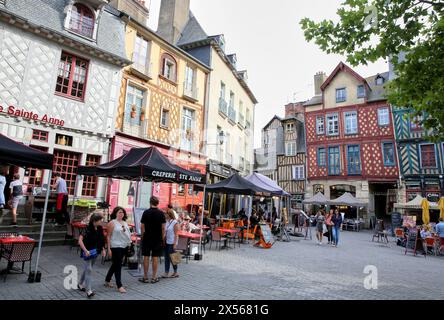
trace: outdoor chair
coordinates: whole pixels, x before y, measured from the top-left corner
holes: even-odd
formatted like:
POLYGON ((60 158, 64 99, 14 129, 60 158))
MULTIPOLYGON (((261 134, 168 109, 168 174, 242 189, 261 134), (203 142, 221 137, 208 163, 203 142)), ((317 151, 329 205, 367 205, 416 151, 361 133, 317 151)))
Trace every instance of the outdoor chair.
POLYGON ((188 263, 189 257, 189 246, 188 239, 184 237, 179 237, 177 247, 176 245, 176 250, 178 251, 182 251, 182 254, 185 255, 186 261, 186 263, 188 263))
POLYGON ((388 243, 389 242, 387 236, 388 233, 384 231, 384 224, 383 220, 377 220, 375 227, 374 233, 372 238, 372 242, 374 242, 375 238, 378 238, 378 241, 379 243, 381 239, 382 240, 388 243))
POLYGON ((215 242, 219 246, 219 250, 221 250, 221 242, 224 242, 224 246, 226 246, 228 238, 222 237, 218 231, 212 231, 211 234, 212 235, 210 245, 210 249, 211 251, 212 243, 215 242))
MULTIPOLYGON (((207 236, 206 232, 204 232, 202 233, 202 237, 201 241, 204 252, 205 254, 206 250, 206 236, 207 236)), ((200 245, 200 241, 198 240, 191 240, 190 243, 200 245)), ((200 231, 199 232, 200 234, 200 231)))
POLYGON ((436 257, 438 254, 438 252, 435 238, 429 237, 428 237, 424 239, 424 243, 425 247, 426 248, 428 252, 432 252, 436 257))
POLYGON ((5 270, 4 281, 6 281, 6 278, 14 263, 22 262, 22 275, 24 272, 24 268, 25 262, 29 262, 29 270, 31 273, 31 264, 32 256, 35 246, 35 242, 31 243, 16 243, 3 245, 2 253, 0 258, 3 258, 7 260, 7 269, 5 270))
POLYGON ((252 229, 244 229, 243 236, 244 240, 254 240, 257 230, 257 225, 252 229))
POLYGON ((0 232, 0 238, 2 238, 17 237, 18 235, 18 233, 16 232, 0 232))
POLYGON ((226 236, 228 243, 232 242, 234 248, 236 247, 236 243, 238 243, 240 248, 240 246, 242 237, 240 234, 241 234, 241 228, 236 228, 234 229, 238 231, 237 232, 226 236))

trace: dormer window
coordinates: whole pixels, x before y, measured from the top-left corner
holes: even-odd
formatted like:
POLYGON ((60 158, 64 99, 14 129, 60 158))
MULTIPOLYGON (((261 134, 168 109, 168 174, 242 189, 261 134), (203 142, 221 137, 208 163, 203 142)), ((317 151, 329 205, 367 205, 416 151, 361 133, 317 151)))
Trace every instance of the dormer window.
POLYGON ((360 98, 365 98, 365 89, 364 85, 359 85, 357 88, 357 96, 358 100, 360 98))
POLYGON ((375 81, 376 85, 383 85, 385 81, 385 79, 383 77, 379 76, 378 76, 375 81))
POLYGON ((75 3, 72 7, 71 17, 69 24, 69 29, 81 35, 89 38, 93 38, 94 34, 95 20, 95 15, 91 9, 84 5, 79 3, 75 3))

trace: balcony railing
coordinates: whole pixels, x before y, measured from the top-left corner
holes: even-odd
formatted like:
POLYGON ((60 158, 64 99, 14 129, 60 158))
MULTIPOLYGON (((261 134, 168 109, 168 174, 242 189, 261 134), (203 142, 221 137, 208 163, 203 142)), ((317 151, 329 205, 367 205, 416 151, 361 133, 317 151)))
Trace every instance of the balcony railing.
POLYGON ((233 106, 230 106, 229 111, 228 109, 228 114, 229 120, 231 120, 235 125, 236 121, 236 112, 233 106))
POLYGON ((226 101, 221 97, 219 99, 219 112, 223 114, 224 116, 228 116, 228 105, 226 101))
POLYGON ((152 63, 145 61, 145 63, 143 63, 140 61, 136 61, 135 58, 136 53, 133 53, 132 59, 133 63, 131 66, 132 69, 145 76, 151 79, 152 79, 152 63))
POLYGON ((198 88, 194 87, 196 86, 190 86, 186 81, 184 84, 184 96, 192 99, 196 101, 198 100, 198 88))

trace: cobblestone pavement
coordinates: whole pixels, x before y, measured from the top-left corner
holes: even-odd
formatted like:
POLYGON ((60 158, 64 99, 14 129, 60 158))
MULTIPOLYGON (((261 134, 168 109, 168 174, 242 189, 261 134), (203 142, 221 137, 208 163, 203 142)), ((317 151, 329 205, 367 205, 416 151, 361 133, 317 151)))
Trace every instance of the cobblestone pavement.
MULTIPOLYGON (((105 265, 97 264, 94 273, 94 288, 97 294, 93 299, 100 300, 144 300, 169 299, 192 300, 196 299, 213 300, 238 300, 261 299, 291 300, 296 299, 362 299, 367 300, 420 299, 444 299, 442 270, 444 265, 444 257, 404 255, 404 249, 398 246, 392 241, 389 246, 371 242, 371 234, 367 232, 343 232, 340 248, 333 248, 328 245, 318 246, 315 241, 292 238, 292 242, 276 242, 272 249, 268 250, 255 248, 251 245, 243 245, 239 248, 219 251, 208 249, 203 261, 190 261, 179 266, 180 279, 162 279, 158 284, 142 284, 129 274, 127 270, 123 270, 123 282, 129 292, 123 296, 113 289, 104 288, 103 282, 109 263, 105 265), (378 288, 374 290, 364 289, 364 268, 368 265, 375 265, 378 271, 378 288)), ((68 265, 76 265, 80 270, 82 262, 74 248, 71 252, 70 247, 47 247, 42 250, 41 265, 42 283, 30 284, 26 282, 27 275, 9 275, 5 283, 0 276, 0 300, 19 299, 39 299, 62 300, 85 299, 84 293, 64 288, 64 268, 68 265)), ((3 268, 7 265, 2 261, 0 267, 3 268)), ((163 271, 162 264, 159 271, 163 271)))

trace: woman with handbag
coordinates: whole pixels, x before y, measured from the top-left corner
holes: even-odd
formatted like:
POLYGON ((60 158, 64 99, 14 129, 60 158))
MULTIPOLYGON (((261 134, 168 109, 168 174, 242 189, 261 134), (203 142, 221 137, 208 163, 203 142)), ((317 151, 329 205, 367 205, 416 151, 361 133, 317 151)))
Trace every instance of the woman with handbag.
POLYGON ((332 208, 327 215, 326 218, 327 234, 328 240, 328 244, 334 246, 333 235, 333 228, 334 224, 332 220, 334 214, 334 210, 332 208))
POLYGON ((324 231, 325 225, 325 217, 323 211, 320 210, 316 215, 315 219, 316 223, 316 234, 318 241, 318 245, 322 245, 324 231))
POLYGON ((103 228, 99 225, 103 219, 102 215, 95 213, 90 216, 89 224, 84 235, 80 235, 79 240, 79 245, 82 251, 81 256, 84 260, 84 268, 78 287, 79 290, 87 293, 87 297, 90 298, 96 294, 92 290, 92 270, 98 256, 102 251, 102 256, 106 256, 105 245, 105 241, 103 233, 103 228))
POLYGON ((112 260, 112 264, 107 274, 105 281, 105 287, 112 288, 111 280, 114 274, 118 291, 123 294, 127 292, 123 287, 121 280, 121 272, 123 259, 131 244, 131 235, 129 227, 126 222, 127 218, 127 212, 121 207, 116 207, 111 214, 111 220, 107 226, 107 239, 108 255, 112 260))
POLYGON ((165 250, 165 272, 162 278, 178 278, 179 276, 177 272, 178 268, 177 264, 174 264, 171 259, 171 254, 175 254, 175 251, 178 240, 179 225, 175 218, 174 212, 170 208, 166 213, 166 217, 165 238, 164 240, 166 245, 165 250), (170 269, 170 264, 172 264, 174 272, 171 276, 169 275, 170 269))

